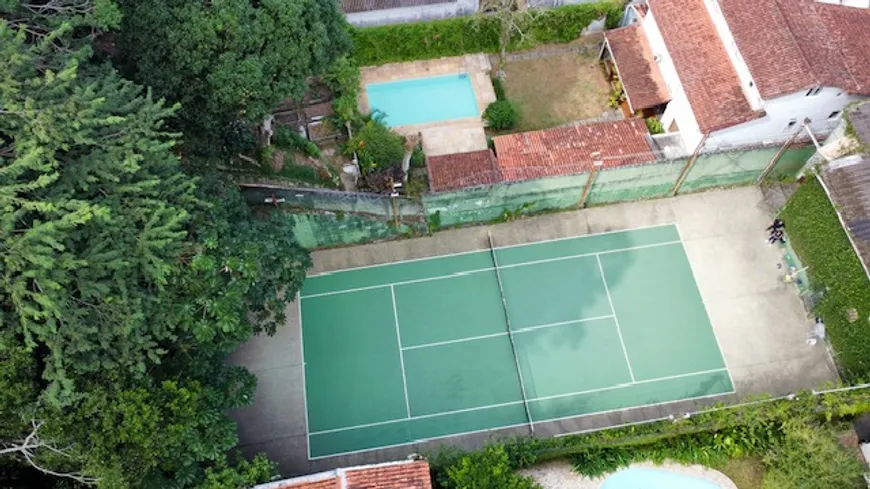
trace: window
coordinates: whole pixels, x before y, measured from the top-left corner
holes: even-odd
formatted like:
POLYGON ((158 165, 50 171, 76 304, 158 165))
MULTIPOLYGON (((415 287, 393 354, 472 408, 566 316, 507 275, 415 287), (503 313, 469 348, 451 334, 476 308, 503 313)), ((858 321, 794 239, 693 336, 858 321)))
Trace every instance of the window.
POLYGON ((812 87, 814 88, 810 88, 806 94, 807 97, 812 96, 818 95, 820 92, 822 88, 820 87, 812 87))
POLYGON ((791 118, 793 119, 790 119, 786 128, 786 130, 790 130, 794 128, 797 124, 797 119, 795 118, 791 118))
POLYGON ((834 111, 829 115, 828 119, 834 119, 840 116, 841 111, 834 111))

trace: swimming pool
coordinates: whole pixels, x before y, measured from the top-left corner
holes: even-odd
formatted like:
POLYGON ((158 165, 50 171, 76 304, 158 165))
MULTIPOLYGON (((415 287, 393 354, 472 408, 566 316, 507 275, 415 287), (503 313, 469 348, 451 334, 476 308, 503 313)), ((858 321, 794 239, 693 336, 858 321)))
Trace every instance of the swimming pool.
POLYGON ((634 467, 618 471, 606 479, 600 489, 635 489, 639 488, 648 489, 723 489, 718 485, 706 480, 670 471, 634 467))
POLYGON ((474 91, 468 74, 455 74, 371 84, 365 85, 371 111, 380 111, 386 115, 386 124, 392 127, 473 117, 479 115, 474 91))

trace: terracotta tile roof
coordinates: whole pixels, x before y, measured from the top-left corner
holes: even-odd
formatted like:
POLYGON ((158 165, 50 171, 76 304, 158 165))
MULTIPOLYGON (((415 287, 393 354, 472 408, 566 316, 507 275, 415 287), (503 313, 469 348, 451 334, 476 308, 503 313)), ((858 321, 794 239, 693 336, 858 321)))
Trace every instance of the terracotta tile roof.
POLYGON ((722 41, 702 0, 649 0, 649 4, 676 68, 678 75, 701 131, 706 133, 736 125, 763 116, 752 110, 744 94, 736 71, 729 58, 722 41))
POLYGON ((634 118, 626 120, 596 123, 574 127, 567 127, 500 136, 493 138, 501 174, 506 181, 513 181, 579 173, 590 171, 594 160, 603 160, 606 168, 648 162, 655 159, 646 138, 648 130, 643 119, 634 118))
POLYGON ((816 6, 833 39, 840 48, 844 63, 855 84, 854 87, 837 86, 862 95, 870 95, 870 9, 840 6, 821 3, 816 6))
POLYGON ((632 112, 653 107, 669 102, 671 98, 647 38, 640 23, 606 32, 605 37, 628 99, 629 105, 632 112))
POLYGON ((647 13, 649 8, 647 4, 639 3, 638 4, 634 4, 632 5, 641 17, 645 17, 647 13))
POLYGON ((857 93, 870 93, 870 10, 831 5, 809 0, 720 0, 720 5, 739 49, 763 98, 768 99, 818 86, 833 86, 857 93))
POLYGON ((341 0, 340 4, 342 9, 345 13, 354 13, 408 7, 415 7, 445 3, 456 3, 458 0, 341 0))
POLYGON ((432 489, 430 472, 428 463, 424 461, 404 461, 336 470, 258 485, 253 489, 432 489))
POLYGON ((427 157, 427 166, 429 174, 429 187, 432 192, 439 192, 474 186, 492 184, 502 180, 495 157, 489 149, 470 152, 427 157))

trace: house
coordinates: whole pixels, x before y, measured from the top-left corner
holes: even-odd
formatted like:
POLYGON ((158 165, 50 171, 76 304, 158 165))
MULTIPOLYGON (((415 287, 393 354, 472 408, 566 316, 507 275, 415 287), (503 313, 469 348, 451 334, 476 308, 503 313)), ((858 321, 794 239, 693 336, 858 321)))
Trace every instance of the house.
POLYGON ((870 2, 866 0, 644 0, 628 6, 622 27, 606 33, 605 54, 620 77, 631 112, 657 116, 670 136, 678 134, 685 148, 691 151, 703 142, 705 150, 783 142, 799 131, 805 119, 814 133, 825 136, 838 125, 843 110, 850 102, 870 96, 870 2))
POLYGON ((430 472, 428 463, 423 460, 408 460, 402 461, 339 469, 257 485, 252 489, 432 489, 430 472))

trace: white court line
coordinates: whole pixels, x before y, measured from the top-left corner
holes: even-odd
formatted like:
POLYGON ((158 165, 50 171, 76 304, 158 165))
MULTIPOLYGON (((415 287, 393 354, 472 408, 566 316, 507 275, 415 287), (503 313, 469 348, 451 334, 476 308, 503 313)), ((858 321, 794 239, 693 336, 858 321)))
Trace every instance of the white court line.
POLYGON ((300 353, 300 357, 302 365, 302 372, 303 380, 302 384, 303 400, 305 404, 304 413, 304 418, 306 433, 306 440, 309 459, 311 457, 311 453, 310 449, 311 445, 310 440, 310 433, 308 415, 308 407, 306 383, 306 366, 304 352, 304 346, 301 308, 300 291, 297 291, 296 297, 297 311, 299 321, 300 353))
POLYGON ((600 256, 596 255, 596 258, 600 272, 603 284, 604 284, 606 294, 613 316, 620 342, 624 355, 624 356, 629 372, 633 384, 635 382, 635 378, 624 341, 619 322, 612 299, 604 272, 600 256))
MULTIPOLYGON (((432 418, 462 413, 515 405, 524 403, 523 400, 501 403, 421 415, 408 418, 402 418, 346 427, 311 432, 310 435, 317 435, 345 431, 415 420, 432 418)), ((632 387, 636 385, 713 373, 727 369, 720 369, 703 371, 645 380, 636 382, 616 385, 603 388, 580 391, 562 394, 527 399, 529 403, 607 391, 632 387)), ((543 419, 534 423, 554 421, 550 419, 543 419)), ((633 409, 636 407, 630 407, 625 409, 633 409)), ((528 423, 521 424, 528 425, 528 423)))
MULTIPOLYGON (((494 271, 495 267, 485 267, 487 268, 474 269, 447 275, 380 284, 313 294, 302 296, 303 299, 348 293, 381 288, 445 279, 455 278, 466 275, 489 271, 494 271)), ((667 242, 657 243, 610 250, 557 257, 499 266, 501 270, 513 268, 552 262, 561 261, 593 256, 631 251, 650 248, 674 245, 680 244, 680 241, 669 241, 667 242)))
POLYGON ((406 371, 405 370, 403 349, 402 344, 399 324, 394 287, 390 286, 393 313, 396 332, 396 337, 398 346, 402 376, 407 418, 411 418, 410 406, 407 385, 406 371))
POLYGON ((496 333, 471 337, 430 343, 419 345, 414 345, 402 348, 405 350, 410 350, 426 348, 458 343, 473 341, 492 338, 506 336, 508 332, 500 332, 496 333))
MULTIPOLYGON (((309 433, 312 435, 316 435, 347 431, 364 428, 384 425, 421 419, 425 419, 464 413, 509 406, 513 405, 524 404, 523 400, 501 403, 460 409, 414 416, 410 418, 401 418, 347 427, 324 430, 309 433)), ((528 422, 522 424, 528 426, 528 422)))
MULTIPOLYGON (((469 254, 488 252, 487 248, 466 251, 409 259, 360 266, 328 271, 310 275, 305 278, 310 278, 330 275, 343 272, 373 268, 390 265, 416 262, 469 254)), ((573 239, 580 239, 604 235, 663 227, 674 225, 675 227, 675 222, 636 227, 628 229, 614 230, 597 233, 575 236, 564 237, 532 242, 501 246, 494 248, 495 250, 534 245, 541 243, 548 243, 573 239)))
POLYGON ((579 319, 546 324, 542 325, 520 328, 513 331, 513 334, 517 334, 535 331, 542 329, 550 328, 564 325, 596 321, 615 317, 612 315, 604 315, 595 317, 579 319))
MULTIPOLYGON (((411 445, 426 442, 455 437, 528 426, 527 422, 523 423, 457 433, 415 440, 411 442, 379 446, 370 448, 337 453, 309 458, 311 460, 316 460, 351 454, 362 453, 385 449, 411 445)), ((627 412, 632 410, 678 403, 678 402, 691 401, 715 397, 725 396, 737 393, 733 389, 728 392, 698 396, 675 400, 615 409, 589 413, 559 417, 545 420, 536 421, 537 424, 552 422, 557 422, 569 419, 580 418, 591 416, 607 414, 615 412, 627 412)), ((587 432, 585 431, 579 431, 579 432, 560 434, 555 435, 555 437, 565 436, 587 432)), ((599 431, 604 431, 612 428, 610 427, 597 428, 588 432, 599 431)))
MULTIPOLYGON (((506 336, 508 332, 495 333, 464 338, 429 343, 404 347, 403 350, 410 350, 417 349, 440 346, 450 344, 466 342, 492 338, 506 336)), ((614 317, 610 315, 565 321, 523 328, 511 331, 514 335, 538 330, 548 328, 571 324, 595 321, 614 317)))
POLYGON ((730 383, 731 381, 732 388, 736 388, 730 368, 728 366, 721 343, 712 320, 712 316, 710 315, 709 308, 704 298, 704 294, 701 290, 700 285, 695 274, 693 266, 684 242, 678 225, 674 222, 674 226, 680 239, 680 243, 683 253, 687 260, 692 277, 695 284, 695 287, 698 292, 712 331, 724 366, 728 371, 730 383))

